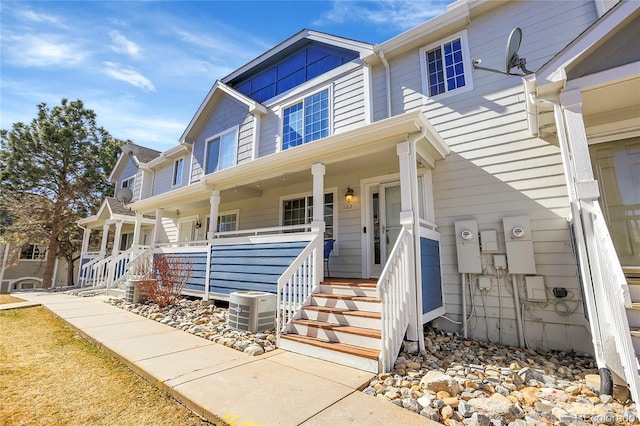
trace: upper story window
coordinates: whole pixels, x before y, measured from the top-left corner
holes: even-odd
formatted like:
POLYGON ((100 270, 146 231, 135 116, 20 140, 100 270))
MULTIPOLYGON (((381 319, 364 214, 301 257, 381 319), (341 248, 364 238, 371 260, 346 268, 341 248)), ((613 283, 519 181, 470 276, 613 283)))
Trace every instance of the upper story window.
POLYGON ((238 126, 206 140, 205 150, 205 174, 207 174, 234 166, 236 163, 236 151, 238 136, 238 126))
POLYGON ((335 68, 357 58, 359 53, 315 42, 305 41, 301 42, 304 47, 292 47, 293 52, 280 59, 273 59, 268 67, 256 73, 241 77, 230 83, 237 90, 257 101, 262 102, 271 98, 335 68))
POLYGON ((172 185, 174 186, 178 186, 182 184, 182 180, 184 163, 184 158, 180 158, 174 162, 173 175, 172 185))
POLYGON ((128 188, 133 191, 134 188, 135 176, 132 176, 132 177, 125 179, 122 180, 121 187, 124 188, 128 188))
POLYGON ((22 247, 20 254, 20 260, 40 260, 46 258, 46 254, 47 248, 42 246, 30 244, 22 247))
POLYGON ((283 112, 283 150, 325 137, 329 136, 329 91, 326 89, 322 91, 307 97, 301 101, 284 109, 283 112))
POLYGON ((471 72, 471 64, 468 52, 466 30, 441 41, 425 47, 420 50, 423 85, 423 93, 429 97, 433 97, 454 92, 458 93, 472 89, 471 72))

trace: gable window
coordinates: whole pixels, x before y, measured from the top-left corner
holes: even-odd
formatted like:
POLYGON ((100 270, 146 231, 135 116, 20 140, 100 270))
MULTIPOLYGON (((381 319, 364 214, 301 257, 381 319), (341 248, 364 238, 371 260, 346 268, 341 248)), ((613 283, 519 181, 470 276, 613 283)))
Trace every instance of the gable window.
MULTIPOLYGON (((282 226, 310 224, 313 218, 313 196, 304 196, 282 200, 282 226)), ((325 230, 324 237, 325 241, 331 239, 335 238, 334 229, 334 192, 324 193, 324 212, 325 230)))
POLYGON ((123 180, 121 184, 121 187, 124 188, 128 188, 133 191, 135 179, 135 175, 131 177, 123 180))
POLYGON ((236 150, 238 135, 238 127, 236 127, 206 140, 205 163, 205 174, 211 173, 231 167, 236 164, 236 150))
POLYGON ((329 91, 326 89, 322 91, 307 97, 301 101, 284 109, 283 114, 283 150, 325 137, 329 136, 329 91))
POLYGON ((173 180, 172 182, 173 186, 177 186, 182 184, 182 179, 184 162, 184 158, 180 158, 174 162, 173 175, 173 180))
POLYGON ((437 43, 425 47, 420 50, 421 60, 421 66, 423 78, 423 90, 424 94, 430 97, 446 94, 456 91, 457 93, 471 89, 471 76, 470 61, 467 46, 466 33, 464 31, 437 43))

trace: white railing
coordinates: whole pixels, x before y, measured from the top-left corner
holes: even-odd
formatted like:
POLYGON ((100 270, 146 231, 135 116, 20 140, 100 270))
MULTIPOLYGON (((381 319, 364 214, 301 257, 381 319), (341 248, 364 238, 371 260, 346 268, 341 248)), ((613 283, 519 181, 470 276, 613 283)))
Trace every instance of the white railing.
POLYGON ((148 247, 136 245, 114 256, 112 255, 101 260, 92 265, 92 276, 94 286, 99 285, 109 288, 115 283, 119 281, 127 271, 129 262, 143 252, 148 247))
MULTIPOLYGON (((632 304, 626 279, 606 224, 604 216, 596 200, 592 205, 582 203, 584 223, 592 277, 596 286, 600 283, 602 291, 595 293, 600 295, 596 300, 599 321, 604 322, 600 327, 611 327, 611 333, 603 333, 603 339, 611 342, 615 346, 618 359, 608 359, 611 352, 605 349, 605 358, 608 367, 613 370, 627 382, 630 388, 632 398, 635 402, 640 400, 640 377, 637 369, 638 364, 636 358, 625 308, 630 308, 632 304)), ((604 342, 604 347, 612 347, 604 342)))
POLYGON ((139 277, 145 272, 149 270, 149 260, 153 255, 153 249, 149 247, 139 246, 140 250, 135 251, 131 254, 124 270, 120 275, 118 280, 115 281, 125 281, 133 277, 139 277))
POLYGON ((310 224, 303 224, 301 225, 293 225, 273 227, 261 228, 248 229, 229 231, 217 232, 214 234, 214 238, 220 238, 240 236, 257 236, 263 234, 275 234, 291 232, 301 232, 308 231, 312 228, 310 224))
POLYGON ((379 360, 379 368, 383 371, 391 371, 403 341, 410 319, 410 313, 408 307, 415 302, 411 300, 411 287, 415 279, 413 264, 414 251, 413 246, 413 237, 409 231, 403 227, 378 281, 377 286, 377 297, 381 299, 382 305, 382 331, 381 335, 382 345, 379 360))
MULTIPOLYGON (((97 285, 94 274, 93 273, 95 264, 103 260, 103 256, 98 253, 95 257, 81 267, 78 277, 78 286, 83 287, 90 285, 94 286, 97 285)), ((87 254, 83 257, 85 258, 89 257, 89 254, 87 254)))
POLYGON ((322 278, 324 278, 319 275, 323 273, 322 263, 323 261, 323 238, 321 234, 316 234, 304 250, 298 256, 279 278, 277 285, 277 299, 278 303, 276 328, 278 341, 282 332, 285 332, 291 321, 299 316, 302 307, 308 305, 312 294, 316 291, 322 278))

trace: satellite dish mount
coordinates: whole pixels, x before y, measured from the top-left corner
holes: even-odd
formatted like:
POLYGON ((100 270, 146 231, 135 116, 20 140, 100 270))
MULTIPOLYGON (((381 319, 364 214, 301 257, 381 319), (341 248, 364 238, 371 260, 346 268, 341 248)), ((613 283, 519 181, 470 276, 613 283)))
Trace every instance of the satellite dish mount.
POLYGON ((130 157, 133 156, 137 156, 139 152, 139 147, 134 144, 130 142, 128 142, 123 145, 122 144, 121 150, 124 154, 128 154, 130 157))
POLYGON ((522 30, 519 28, 514 28, 510 34, 507 43, 505 55, 505 71, 487 68, 479 66, 481 60, 472 60, 473 68, 476 69, 498 73, 506 75, 520 76, 523 77, 534 73, 526 68, 526 59, 518 56, 518 52, 522 39, 522 30), (522 74, 510 72, 513 68, 518 68, 524 73, 522 74))

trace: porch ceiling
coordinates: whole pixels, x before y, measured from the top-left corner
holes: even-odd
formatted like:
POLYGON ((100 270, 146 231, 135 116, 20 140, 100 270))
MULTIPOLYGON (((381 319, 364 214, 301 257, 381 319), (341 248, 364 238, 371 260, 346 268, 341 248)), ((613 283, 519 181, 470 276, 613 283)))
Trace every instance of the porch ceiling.
POLYGON ((183 208, 198 208, 208 204, 211 191, 220 191, 222 199, 229 201, 260 196, 263 191, 287 185, 282 181, 295 182, 303 182, 312 180, 311 167, 313 163, 323 163, 326 167, 325 176, 347 174, 361 169, 388 167, 390 173, 398 171, 399 165, 396 146, 400 141, 417 140, 420 163, 433 167, 435 160, 444 158, 449 152, 448 148, 421 111, 415 111, 386 119, 326 138, 321 141, 305 144, 289 150, 269 155, 204 177, 201 182, 158 196, 133 203, 131 207, 137 211, 147 213, 156 208, 174 208, 177 204, 183 208))

